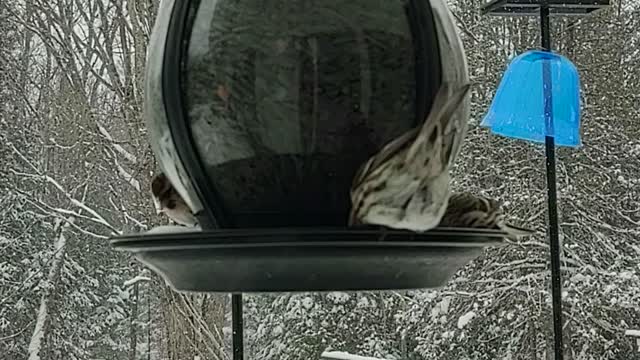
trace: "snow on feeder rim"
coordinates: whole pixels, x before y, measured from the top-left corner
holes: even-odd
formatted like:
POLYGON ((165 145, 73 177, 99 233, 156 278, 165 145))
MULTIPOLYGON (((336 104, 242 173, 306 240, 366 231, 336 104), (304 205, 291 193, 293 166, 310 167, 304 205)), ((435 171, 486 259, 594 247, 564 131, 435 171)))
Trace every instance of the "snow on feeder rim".
MULTIPOLYGON (((314 7, 300 0, 281 0, 267 3, 253 0, 204 2, 167 0, 162 3, 149 46, 145 109, 153 149, 164 173, 195 212, 202 229, 120 236, 110 240, 115 249, 129 251, 162 276, 174 289, 187 291, 230 292, 336 290, 372 290, 437 287, 443 285, 457 270, 482 253, 482 247, 501 244, 504 233, 497 231, 471 231, 459 229, 439 229, 421 234, 405 231, 347 228, 350 184, 358 166, 387 142, 424 120, 441 82, 463 84, 469 81, 466 59, 453 17, 442 0, 400 2, 383 0, 325 1, 314 7)), ((458 111, 458 116, 469 119, 468 97, 458 111)))

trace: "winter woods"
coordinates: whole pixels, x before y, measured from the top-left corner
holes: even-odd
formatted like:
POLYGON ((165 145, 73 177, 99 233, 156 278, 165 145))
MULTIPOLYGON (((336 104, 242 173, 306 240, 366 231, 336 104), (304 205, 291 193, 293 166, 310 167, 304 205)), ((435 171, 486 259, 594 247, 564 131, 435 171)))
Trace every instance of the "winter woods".
MULTIPOLYGON (((142 116, 143 80, 146 47, 158 6, 157 1, 80 0, 0 2, 0 221, 0 359, 229 359, 229 298, 215 295, 179 295, 169 290, 160 279, 124 254, 112 252, 105 239, 113 234, 145 230, 167 221, 156 216, 148 190, 155 166, 142 116)), ((522 220, 518 223, 538 230, 539 235, 500 249, 493 249, 461 271, 445 288, 437 291, 268 295, 246 297, 245 312, 247 359, 318 359, 323 351, 332 350, 392 359, 546 359, 551 343, 548 249, 545 233, 546 209, 543 147, 492 136, 478 126, 509 58, 539 44, 537 20, 522 18, 495 18, 479 16, 480 1, 451 1, 468 57, 473 86, 471 127, 453 174, 455 191, 464 189, 504 200, 506 212, 522 220)), ((634 331, 640 330, 640 138, 640 61, 640 7, 634 1, 621 1, 593 17, 553 20, 553 47, 578 65, 583 89, 583 149, 558 151, 558 181, 564 278, 565 341, 570 359, 633 359, 640 356, 634 331)))

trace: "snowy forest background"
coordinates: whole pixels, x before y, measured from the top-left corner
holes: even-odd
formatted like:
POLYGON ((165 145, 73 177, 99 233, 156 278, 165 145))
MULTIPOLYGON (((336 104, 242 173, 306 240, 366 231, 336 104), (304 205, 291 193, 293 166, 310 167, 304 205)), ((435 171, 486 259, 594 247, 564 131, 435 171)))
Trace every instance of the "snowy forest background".
MULTIPOLYGON (((220 295, 180 295, 170 291, 158 277, 144 269, 128 255, 111 251, 106 239, 111 234, 144 230, 168 221, 156 215, 147 189, 155 165, 142 116, 142 87, 146 48, 158 4, 156 0, 26 0, 0 2, 0 257, 0 359, 230 359, 229 297, 220 295)), ((552 344, 545 192, 543 147, 492 136, 478 126, 509 58, 539 44, 537 20, 522 18, 492 18, 479 15, 480 0, 455 0, 449 3, 459 23, 475 86, 470 134, 458 164, 456 186, 501 198, 512 215, 540 231, 540 235, 504 248, 492 249, 464 269, 442 290, 401 293, 347 293, 246 296, 245 309, 247 360, 317 359, 326 348, 391 359, 547 359, 552 344)), ((571 359, 640 359, 640 340, 624 332, 640 329, 640 60, 640 2, 622 0, 591 18, 553 19, 553 47, 577 63, 583 83, 583 148, 558 150, 561 229, 564 251, 564 294, 566 358, 571 359)))

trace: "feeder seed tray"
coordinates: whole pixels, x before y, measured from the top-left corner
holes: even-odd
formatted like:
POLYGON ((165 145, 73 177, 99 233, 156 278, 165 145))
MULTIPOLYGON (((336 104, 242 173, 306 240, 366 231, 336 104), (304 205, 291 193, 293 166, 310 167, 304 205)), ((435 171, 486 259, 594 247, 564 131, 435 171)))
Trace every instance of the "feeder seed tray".
POLYGON ((110 241, 114 249, 132 252, 136 258, 156 271, 176 290, 195 292, 284 292, 341 290, 346 291, 431 288, 443 286, 457 271, 482 253, 485 247, 503 244, 504 232, 489 230, 437 229, 421 234, 395 230, 307 229, 285 229, 217 230, 117 237, 110 241))

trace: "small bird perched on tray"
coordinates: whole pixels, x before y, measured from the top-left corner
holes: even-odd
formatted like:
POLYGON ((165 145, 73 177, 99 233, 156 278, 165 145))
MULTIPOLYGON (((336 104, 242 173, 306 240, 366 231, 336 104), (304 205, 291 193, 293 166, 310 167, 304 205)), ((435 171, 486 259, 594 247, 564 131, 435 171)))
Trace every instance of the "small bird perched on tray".
POLYGON ((453 84, 443 83, 435 97, 429 114, 423 124, 409 131, 390 142, 360 167, 355 176, 350 191, 352 207, 349 219, 349 226, 361 224, 380 225, 398 229, 404 229, 422 232, 436 227, 445 211, 450 192, 449 163, 456 154, 466 132, 466 120, 456 113, 465 99, 470 88, 469 84, 454 88, 453 84))
POLYGON ((532 235, 535 231, 528 229, 517 227, 506 223, 502 211, 502 205, 499 201, 467 192, 452 193, 449 199, 447 208, 440 222, 439 227, 472 228, 479 228, 500 230, 506 232, 510 238, 516 239, 523 236, 532 235))
POLYGON ((156 174, 152 180, 151 187, 154 203, 158 212, 166 214, 171 219, 177 223, 186 226, 196 226, 198 223, 197 219, 188 205, 172 184, 164 173, 161 172, 156 174))

